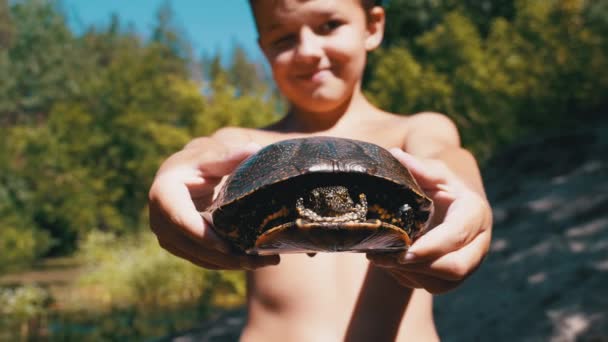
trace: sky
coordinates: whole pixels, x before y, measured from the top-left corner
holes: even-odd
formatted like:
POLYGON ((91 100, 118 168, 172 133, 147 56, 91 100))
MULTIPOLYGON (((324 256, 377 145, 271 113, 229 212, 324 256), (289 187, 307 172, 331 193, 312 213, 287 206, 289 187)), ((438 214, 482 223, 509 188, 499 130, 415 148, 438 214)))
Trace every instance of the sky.
MULTIPOLYGON (((254 23, 246 0, 169 0, 175 16, 175 21, 183 31, 188 39, 192 44, 197 55, 204 53, 211 54, 219 50, 224 54, 228 53, 232 46, 236 43, 244 47, 254 59, 262 59, 256 41, 256 35, 254 23)), ((82 0, 62 0, 63 7, 67 14, 70 26, 77 32, 81 32, 90 25, 103 26, 109 24, 111 13, 117 13, 123 24, 132 23, 138 31, 146 38, 151 32, 154 24, 157 10, 164 0, 104 0, 100 1, 82 0)))

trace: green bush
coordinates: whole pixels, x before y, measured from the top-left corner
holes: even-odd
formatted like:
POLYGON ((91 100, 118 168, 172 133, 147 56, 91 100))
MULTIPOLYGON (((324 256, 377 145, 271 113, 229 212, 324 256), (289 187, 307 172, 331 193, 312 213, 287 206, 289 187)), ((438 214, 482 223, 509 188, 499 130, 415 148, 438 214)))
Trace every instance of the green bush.
POLYGON ((533 0, 484 2, 443 0, 435 1, 420 0, 416 1, 394 0, 388 4, 389 18, 387 37, 384 47, 372 56, 365 89, 371 99, 382 108, 397 113, 412 113, 420 111, 436 111, 445 113, 458 124, 465 146, 475 152, 482 161, 504 146, 531 135, 547 134, 565 127, 575 128, 605 120, 608 104, 603 96, 608 90, 608 58, 608 33, 606 1, 558 0, 533 0))
POLYGON ((14 288, 0 288, 0 319, 0 340, 13 340, 17 338, 24 340, 29 337, 33 337, 37 335, 41 320, 47 315, 49 307, 52 301, 48 291, 40 287, 31 285, 14 288))
POLYGON ((7 272, 14 271, 24 267, 28 266, 47 251, 51 245, 51 240, 49 236, 46 232, 24 227, 17 224, 13 225, 5 219, 0 221, 0 274, 7 272))
POLYGON ((206 270, 192 264, 161 249, 152 233, 143 233, 128 237, 118 237, 110 233, 93 232, 82 242, 79 256, 87 269, 79 281, 81 288, 92 287, 96 289, 94 300, 101 301, 101 306, 112 307, 137 307, 148 310, 178 306, 187 303, 199 303, 202 310, 208 310, 216 302, 222 302, 223 297, 233 298, 235 302, 242 302, 245 292, 245 280, 242 272, 218 272, 206 270))

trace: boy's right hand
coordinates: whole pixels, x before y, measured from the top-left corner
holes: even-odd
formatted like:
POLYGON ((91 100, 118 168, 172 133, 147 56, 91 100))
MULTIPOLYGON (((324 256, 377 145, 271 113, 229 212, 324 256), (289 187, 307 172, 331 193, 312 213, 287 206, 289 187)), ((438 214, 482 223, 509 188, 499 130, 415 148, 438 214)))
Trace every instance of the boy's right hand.
POLYGON ((267 256, 253 256, 233 253, 229 245, 214 232, 209 221, 201 216, 200 212, 206 209, 212 202, 214 190, 224 176, 231 173, 241 161, 259 150, 260 146, 251 144, 239 149, 230 148, 211 138, 200 138, 173 155, 163 163, 156 176, 149 192, 149 212, 151 229, 157 236, 160 246, 177 256, 184 258, 199 266, 210 269, 245 269, 250 270, 265 266, 278 264, 280 260, 279 255, 267 256))

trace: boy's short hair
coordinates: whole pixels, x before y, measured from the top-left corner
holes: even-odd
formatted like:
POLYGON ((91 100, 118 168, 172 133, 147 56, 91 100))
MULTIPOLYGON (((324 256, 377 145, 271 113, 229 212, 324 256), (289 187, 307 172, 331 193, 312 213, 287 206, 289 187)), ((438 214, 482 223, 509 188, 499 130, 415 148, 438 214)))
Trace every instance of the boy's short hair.
MULTIPOLYGON (((382 6, 382 4, 383 0, 360 0, 363 6, 367 11, 375 6, 382 6)), ((252 5, 255 0, 248 0, 249 4, 252 5)))
POLYGON ((367 10, 368 10, 375 6, 382 6, 382 0, 361 0, 363 7, 367 10))
MULTIPOLYGON (((360 0, 362 6, 365 11, 368 12, 374 7, 377 6, 382 6, 382 4, 383 0, 360 0)), ((262 0, 248 0, 249 6, 250 4, 251 11, 255 18, 255 14, 253 10, 253 6, 256 1, 264 1, 262 0)), ((257 26, 257 20, 256 22, 256 28, 257 26)))

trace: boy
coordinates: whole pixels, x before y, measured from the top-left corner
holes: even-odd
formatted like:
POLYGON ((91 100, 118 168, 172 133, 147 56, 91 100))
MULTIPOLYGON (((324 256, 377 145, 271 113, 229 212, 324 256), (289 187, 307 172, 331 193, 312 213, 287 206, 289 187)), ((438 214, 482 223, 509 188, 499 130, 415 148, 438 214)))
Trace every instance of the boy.
POLYGON ((157 235, 161 246, 176 255, 209 269, 248 269, 248 321, 241 337, 244 341, 285 341, 396 340, 427 341, 438 340, 432 314, 432 293, 441 293, 456 287, 479 266, 489 247, 491 231, 491 211, 486 199, 476 162, 470 153, 461 148, 457 130, 452 122, 441 114, 430 113, 402 116, 386 113, 370 104, 362 95, 360 86, 367 53, 380 45, 384 28, 384 10, 372 0, 250 0, 259 33, 259 44, 271 67, 275 81, 291 106, 284 119, 264 129, 223 128, 211 136, 196 139, 162 165, 150 190, 150 212, 151 228, 157 235), (264 145, 289 138, 318 135, 342 137, 369 141, 387 148, 411 171, 425 191, 434 201, 433 229, 414 243, 408 252, 391 254, 321 253, 312 258, 305 255, 257 256, 235 255, 211 229, 210 222, 199 215, 211 202, 215 188, 223 177, 232 172, 238 163, 264 145))

